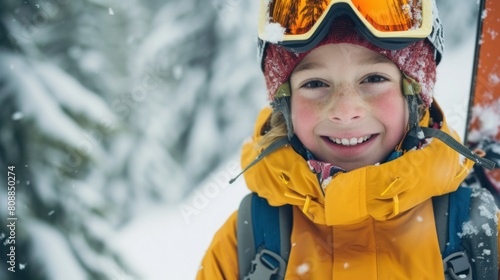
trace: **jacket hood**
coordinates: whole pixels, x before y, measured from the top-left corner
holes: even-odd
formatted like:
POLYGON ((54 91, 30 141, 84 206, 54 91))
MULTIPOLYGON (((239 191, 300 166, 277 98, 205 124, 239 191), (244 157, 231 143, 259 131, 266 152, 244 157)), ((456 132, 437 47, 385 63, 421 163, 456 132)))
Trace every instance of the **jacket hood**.
MULTIPOLYGON (((267 155, 243 174, 250 190, 267 199, 270 204, 276 206, 287 204, 296 205, 313 222, 330 226, 355 224, 369 217, 380 221, 390 219, 416 206, 434 196, 438 196, 456 190, 471 169, 474 163, 461 155, 438 139, 433 138, 428 145, 418 150, 408 151, 398 158, 382 164, 367 166, 347 172, 337 172, 323 190, 316 175, 310 169, 307 162, 290 145, 286 145, 267 155)), ((247 166, 262 152, 255 148, 262 136, 261 132, 272 112, 272 108, 265 108, 259 113, 252 140, 244 144, 241 161, 243 167, 247 166)), ((431 112, 427 111, 420 123, 421 126, 428 126, 431 113, 433 121, 441 121, 441 131, 451 134, 440 108, 434 100, 431 112)), ((457 134, 453 133, 453 138, 458 139, 457 134)))

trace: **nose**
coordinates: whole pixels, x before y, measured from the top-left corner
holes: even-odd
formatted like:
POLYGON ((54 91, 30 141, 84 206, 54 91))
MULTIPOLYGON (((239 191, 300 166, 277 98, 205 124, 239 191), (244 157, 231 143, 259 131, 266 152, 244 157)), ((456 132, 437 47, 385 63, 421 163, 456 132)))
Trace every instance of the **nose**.
POLYGON ((352 89, 348 90, 344 88, 345 89, 340 89, 341 92, 332 95, 329 102, 328 111, 328 117, 330 121, 338 123, 347 124, 363 119, 366 114, 366 109, 363 102, 363 99, 354 91, 352 89))

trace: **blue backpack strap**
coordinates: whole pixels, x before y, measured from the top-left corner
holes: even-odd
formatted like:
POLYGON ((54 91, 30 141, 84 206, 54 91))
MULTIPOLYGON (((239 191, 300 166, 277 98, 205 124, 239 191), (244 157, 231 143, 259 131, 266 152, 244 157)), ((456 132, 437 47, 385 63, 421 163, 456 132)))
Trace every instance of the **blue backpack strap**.
MULTIPOLYGON (((454 210, 457 205, 457 202, 461 200, 460 195, 446 194, 444 195, 432 198, 433 202, 434 213, 436 228, 440 251, 443 259, 443 267, 446 280, 459 279, 457 275, 469 275, 469 278, 463 278, 466 279, 471 279, 471 269, 468 256, 459 250, 460 245, 460 241, 454 237, 458 237, 457 233, 461 231, 460 225, 462 220, 465 220, 462 215, 454 210), (458 195, 460 199, 456 199, 458 195), (448 213, 454 213, 451 215, 448 213)), ((462 209, 468 209, 467 206, 462 209)), ((459 194, 464 195, 464 193, 459 194)))
POLYGON ((447 212, 448 216, 447 229, 447 241, 442 252, 443 260, 443 266, 446 279, 461 279, 472 280, 473 271, 469 257, 469 256, 462 246, 462 241, 459 235, 462 231, 463 226, 469 219, 471 196, 471 189, 460 187, 454 192, 448 194, 448 207, 447 212))
POLYGON ((443 266, 445 273, 445 279, 498 279, 498 237, 495 200, 486 189, 480 188, 459 187, 456 192, 433 198, 434 210, 439 243, 443 258, 443 266))
POLYGON ((284 279, 290 248, 290 239, 292 223, 292 210, 290 205, 286 205, 279 207, 274 207, 269 205, 266 199, 259 197, 256 193, 251 193, 244 198, 240 206, 238 214, 238 226, 237 230, 238 248, 238 261, 239 265, 240 279, 251 280, 284 279))
POLYGON ((443 255, 448 256, 453 253, 458 252, 462 250, 461 245, 461 239, 458 234, 461 233, 463 224, 469 221, 469 214, 470 210, 471 198, 472 189, 469 188, 459 187, 456 191, 449 194, 448 219, 448 232, 447 243, 444 250, 443 255))

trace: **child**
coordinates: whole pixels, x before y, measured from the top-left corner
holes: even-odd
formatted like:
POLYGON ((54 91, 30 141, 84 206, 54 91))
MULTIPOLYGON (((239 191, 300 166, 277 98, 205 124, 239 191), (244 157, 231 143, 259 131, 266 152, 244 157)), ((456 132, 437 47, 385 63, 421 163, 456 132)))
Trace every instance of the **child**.
MULTIPOLYGON (((431 21, 434 25, 433 33, 411 40, 403 37, 393 40, 374 35, 376 27, 355 11, 374 4, 373 0, 357 3, 346 8, 347 2, 326 7, 311 0, 305 7, 289 7, 276 0, 262 10, 265 16, 280 23, 286 35, 273 42, 261 40, 263 55, 262 66, 273 110, 266 108, 259 114, 252 142, 244 144, 242 155, 245 179, 249 189, 265 199, 273 206, 293 205, 293 226, 290 237, 291 249, 287 263, 285 279, 444 279, 445 272, 436 230, 432 197, 455 191, 466 176, 474 163, 451 148, 452 139, 425 137, 432 127, 433 135, 452 134, 439 107, 433 99, 433 89, 436 77, 436 66, 442 54, 442 33, 433 1, 421 1, 423 6, 408 4, 398 16, 409 15, 410 27, 398 22, 392 24, 403 31, 418 32, 431 21), (326 15, 312 27, 312 22, 294 15, 310 9, 315 2, 326 15), (304 27, 314 33, 312 38, 301 38, 304 27), (415 29, 415 19, 420 27, 415 29)), ((237 216, 235 212, 217 233, 203 260, 197 279, 242 279, 248 272, 239 271, 236 230, 237 216)), ((489 249, 493 272, 475 272, 478 279, 495 279, 498 274, 498 247, 489 249)), ((266 23, 265 28, 275 28, 277 23, 266 23)), ((499 230, 494 227, 495 239, 499 230)), ((261 32, 260 39, 267 36, 261 32)))

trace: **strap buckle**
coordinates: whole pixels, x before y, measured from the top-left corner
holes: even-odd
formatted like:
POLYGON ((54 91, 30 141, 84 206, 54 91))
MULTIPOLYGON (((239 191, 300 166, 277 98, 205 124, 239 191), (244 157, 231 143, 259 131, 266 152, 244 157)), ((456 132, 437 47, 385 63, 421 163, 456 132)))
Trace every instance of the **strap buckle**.
POLYGON ((286 263, 281 256, 267 249, 263 249, 257 253, 254 259, 251 263, 251 268, 249 274, 242 279, 247 280, 263 280, 272 279, 272 276, 278 274, 281 267, 286 267, 286 263))
POLYGON ((459 279, 472 280, 472 269, 466 252, 455 252, 443 259, 444 272, 449 275, 453 279, 459 279))

